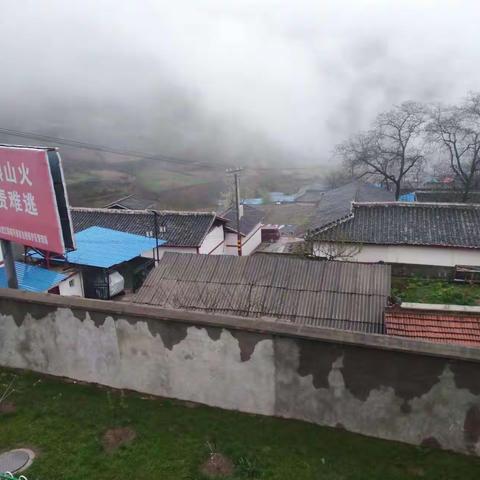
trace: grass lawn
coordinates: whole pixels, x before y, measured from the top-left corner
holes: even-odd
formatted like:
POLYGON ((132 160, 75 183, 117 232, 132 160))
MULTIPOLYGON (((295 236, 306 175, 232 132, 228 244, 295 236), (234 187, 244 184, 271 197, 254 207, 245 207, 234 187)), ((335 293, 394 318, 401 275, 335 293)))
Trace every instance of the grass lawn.
POLYGON ((480 285, 476 284, 462 284, 438 280, 430 280, 413 277, 408 279, 404 278, 392 277, 392 295, 399 297, 406 302, 411 302, 441 304, 476 305, 480 304, 480 285))
POLYGON ((235 463, 235 472, 231 479, 328 480, 352 479, 387 480, 416 478, 431 479, 480 479, 480 459, 368 438, 338 430, 323 428, 305 423, 237 413, 162 399, 147 398, 139 394, 118 392, 86 385, 67 383, 33 374, 0 370, 1 392, 14 376, 16 391, 7 399, 16 406, 16 412, 0 413, 0 451, 16 447, 33 448, 39 455, 25 474, 30 479, 94 480, 130 478, 135 479, 204 479, 198 468, 209 456, 209 447, 229 457, 235 463), (106 454, 102 441, 105 430, 115 427, 131 427, 137 435, 134 441, 106 454))

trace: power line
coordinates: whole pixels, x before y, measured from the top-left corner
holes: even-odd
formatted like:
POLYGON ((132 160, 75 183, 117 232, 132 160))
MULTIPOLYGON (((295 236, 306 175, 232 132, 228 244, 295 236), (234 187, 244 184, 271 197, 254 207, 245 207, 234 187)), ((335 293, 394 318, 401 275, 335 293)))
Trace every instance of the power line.
POLYGON ((84 142, 72 139, 41 134, 35 132, 21 131, 13 129, 0 128, 0 133, 18 137, 38 140, 55 143, 60 145, 97 151, 105 153, 110 153, 123 156, 135 157, 144 160, 161 160, 165 162, 179 164, 218 167, 223 165, 185 159, 161 154, 151 154, 134 150, 120 149, 103 145, 84 142))
MULTIPOLYGON (((169 163, 185 165, 192 165, 219 168, 224 168, 229 166, 228 164, 209 162, 191 160, 162 154, 153 154, 135 150, 121 149, 113 147, 70 139, 63 137, 58 137, 42 134, 36 132, 22 131, 0 127, 0 134, 8 135, 22 138, 33 139, 48 142, 52 142, 59 145, 96 151, 123 156, 134 157, 143 160, 160 160, 169 163)), ((308 170, 317 167, 316 165, 308 166, 297 166, 295 167, 283 165, 272 167, 252 167, 256 171, 270 171, 293 170, 308 170)))

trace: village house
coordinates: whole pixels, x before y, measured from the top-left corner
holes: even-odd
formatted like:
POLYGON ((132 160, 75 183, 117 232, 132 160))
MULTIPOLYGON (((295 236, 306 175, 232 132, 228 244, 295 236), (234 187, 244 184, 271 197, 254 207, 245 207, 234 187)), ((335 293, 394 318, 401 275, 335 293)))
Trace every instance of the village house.
MULTIPOLYGON (((265 215, 262 211, 252 206, 246 205, 240 205, 240 228, 242 252, 242 256, 247 256, 254 252, 257 247, 262 243, 262 222, 265 215)), ((225 225, 225 253, 228 255, 238 255, 237 244, 236 210, 232 208, 222 214, 222 217, 229 222, 225 225)))
MULTIPOLYGON (((26 257, 30 263, 35 262, 43 267, 42 270, 49 271, 64 276, 68 283, 64 281, 54 289, 50 288, 48 292, 62 295, 77 296, 106 300, 125 292, 135 292, 142 284, 148 273, 154 266, 154 260, 141 256, 146 252, 150 252, 158 242, 152 238, 100 227, 92 226, 75 234, 76 249, 68 252, 63 255, 46 256, 38 251, 29 251, 26 257), (71 272, 67 277, 66 272, 71 272)), ((160 245, 165 242, 161 240, 160 245)))
MULTIPOLYGON (((212 212, 151 211, 145 210, 134 210, 95 208, 84 208, 73 207, 70 209, 75 233, 93 226, 103 227, 132 234, 155 238, 155 234, 157 230, 159 240, 165 241, 158 248, 159 259, 167 251, 213 255, 220 255, 225 253, 225 235, 224 230, 227 220, 212 212)), ((155 248, 142 255, 151 258, 156 258, 155 248)))
POLYGON ((463 204, 384 202, 386 203, 353 203, 350 213, 342 219, 310 231, 306 239, 313 244, 313 254, 325 258, 363 262, 380 262, 392 264, 395 271, 414 272, 420 270, 414 267, 427 267, 422 270, 433 275, 447 276, 452 274, 456 266, 478 266, 480 262, 480 206, 463 204))

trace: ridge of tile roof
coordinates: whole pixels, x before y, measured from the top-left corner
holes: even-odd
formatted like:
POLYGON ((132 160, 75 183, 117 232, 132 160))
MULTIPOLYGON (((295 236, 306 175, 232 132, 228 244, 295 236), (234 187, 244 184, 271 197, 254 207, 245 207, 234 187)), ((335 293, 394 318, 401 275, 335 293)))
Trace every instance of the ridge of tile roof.
POLYGON ((220 219, 224 218, 220 215, 218 215, 213 211, 185 211, 169 210, 147 209, 142 209, 138 210, 132 209, 115 209, 103 207, 70 207, 71 211, 98 212, 113 214, 137 214, 152 215, 153 210, 154 211, 159 214, 184 215, 213 215, 220 219))

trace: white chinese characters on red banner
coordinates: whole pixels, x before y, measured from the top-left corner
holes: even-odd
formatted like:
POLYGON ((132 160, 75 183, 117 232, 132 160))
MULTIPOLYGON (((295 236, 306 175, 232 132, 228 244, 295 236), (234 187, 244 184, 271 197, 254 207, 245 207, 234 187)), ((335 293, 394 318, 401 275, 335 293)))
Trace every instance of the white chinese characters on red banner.
POLYGON ((0 146, 0 238, 60 254, 64 253, 64 245, 62 232, 51 174, 46 150, 30 148, 8 147, 0 146))

